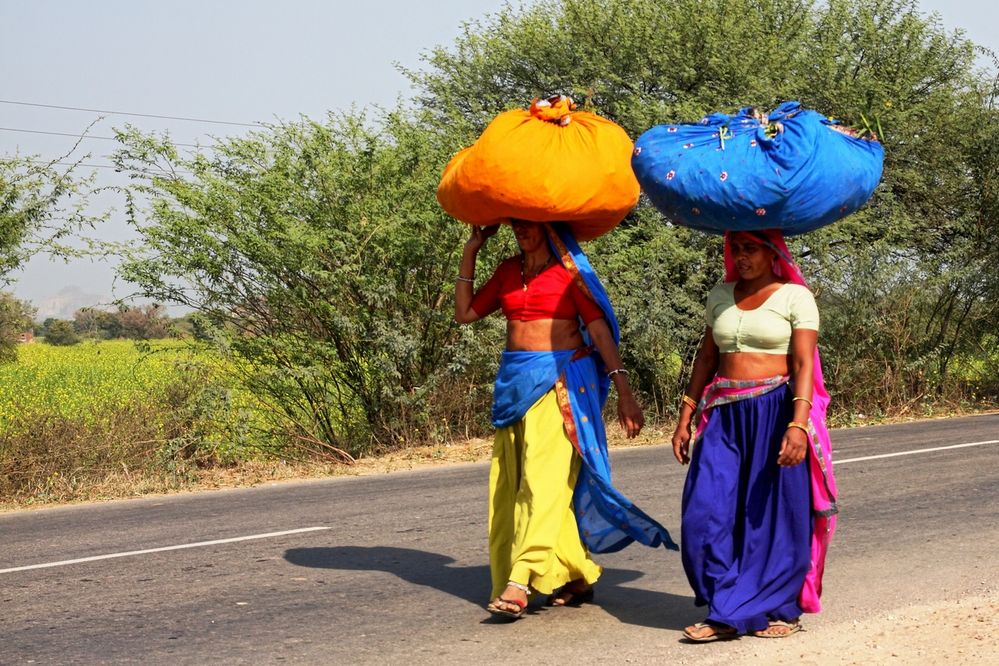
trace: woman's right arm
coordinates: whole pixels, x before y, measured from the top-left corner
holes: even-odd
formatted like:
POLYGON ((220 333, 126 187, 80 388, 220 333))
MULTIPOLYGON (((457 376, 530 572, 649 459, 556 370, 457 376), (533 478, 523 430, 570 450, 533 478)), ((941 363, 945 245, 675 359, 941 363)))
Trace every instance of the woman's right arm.
POLYGON ((481 317, 471 306, 474 293, 474 279, 477 254, 488 239, 498 231, 499 225, 484 227, 473 225, 471 235, 464 247, 455 288, 455 321, 460 324, 472 323, 481 317))
MULTIPOLYGON (((713 339, 712 330, 710 326, 705 329, 701 345, 695 358, 690 378, 685 393, 685 398, 696 404, 704 390, 717 371, 719 359, 719 350, 713 339)), ((674 454, 679 463, 686 465, 689 461, 689 447, 691 436, 691 421, 695 408, 685 399, 680 406, 679 421, 672 439, 674 454)))

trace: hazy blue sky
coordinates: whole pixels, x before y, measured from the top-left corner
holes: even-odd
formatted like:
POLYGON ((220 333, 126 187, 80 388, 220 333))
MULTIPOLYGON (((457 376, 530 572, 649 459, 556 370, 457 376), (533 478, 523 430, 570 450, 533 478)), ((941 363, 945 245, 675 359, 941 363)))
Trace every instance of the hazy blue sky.
MULTIPOLYGON (((408 82, 393 63, 417 67, 421 51, 455 40, 463 22, 500 9, 502 0, 437 0, 428 3, 391 1, 247 0, 0 0, 0 100, 244 122, 324 115, 329 110, 374 104, 392 105, 398 96, 408 94, 408 82)), ((112 296, 113 271, 109 265, 86 262, 60 263, 37 257, 19 275, 13 291, 39 305, 65 287, 75 285, 95 295, 112 296)), ((0 102, 0 127, 78 134, 100 114, 13 105, 0 102)), ((128 122, 145 129, 169 130, 177 142, 207 141, 208 136, 247 132, 246 127, 109 115, 90 132, 98 137, 111 135, 111 127, 128 122)), ((0 129, 0 154, 20 153, 54 157, 71 148, 74 139, 0 129)), ((80 149, 93 155, 86 163, 107 164, 103 156, 117 145, 110 141, 90 140, 80 149)), ((128 238, 128 229, 120 220, 100 229, 102 238, 128 238)), ((125 182, 122 177, 109 169, 96 170, 102 183, 125 182)), ((120 283, 113 287, 115 297, 127 296, 132 289, 120 283)), ((105 196, 99 203, 113 206, 116 200, 105 196)))
MULTIPOLYGON (((499 10, 504 0, 367 1, 271 0, 0 0, 0 100, 244 122, 322 115, 328 110, 375 103, 389 105, 409 92, 407 80, 395 69, 394 62, 418 68, 420 53, 439 44, 450 44, 459 33, 462 23, 499 10)), ((131 292, 127 285, 112 286, 113 268, 83 261, 63 264, 35 258, 20 275, 12 290, 39 305, 68 285, 102 296, 124 296, 131 292)), ((963 29, 970 39, 999 52, 995 28, 999 21, 999 10, 992 0, 921 0, 925 13, 938 12, 946 29, 963 29)), ((99 114, 0 103, 0 127, 78 134, 99 114)), ((245 132, 248 128, 109 115, 91 131, 95 136, 109 136, 111 127, 128 122, 145 129, 169 130, 178 142, 206 141, 208 136, 245 132)), ((21 153, 53 157, 72 147, 72 138, 0 130, 0 154, 21 153)), ((87 163, 106 163, 102 156, 116 145, 110 141, 90 140, 81 149, 92 154, 87 163)), ((118 239, 128 236, 120 220, 101 230, 102 237, 118 239)), ((121 182, 113 170, 97 169, 101 182, 121 182)))

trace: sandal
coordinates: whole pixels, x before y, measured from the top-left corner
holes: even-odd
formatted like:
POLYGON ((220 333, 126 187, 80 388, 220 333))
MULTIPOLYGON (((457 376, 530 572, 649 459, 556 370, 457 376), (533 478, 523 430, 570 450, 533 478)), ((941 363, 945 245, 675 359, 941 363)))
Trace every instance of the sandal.
POLYGON ((581 591, 574 591, 568 588, 577 581, 573 581, 559 588, 548 597, 545 603, 546 606, 561 607, 578 607, 585 603, 592 603, 595 593, 592 585, 581 591))
POLYGON ((796 620, 789 622, 778 620, 770 620, 767 628, 753 632, 753 636, 764 638, 784 638, 800 631, 802 627, 800 620, 796 620), (772 630, 779 627, 782 631, 773 632, 772 630))
POLYGON ((486 610, 493 614, 513 619, 519 619, 524 615, 528 602, 520 599, 507 599, 501 596, 486 606, 486 610), (517 606, 520 610, 513 611, 497 606, 498 603, 517 606))
POLYGON ((686 639, 693 642, 708 642, 722 640, 728 640, 738 638, 738 634, 736 629, 732 627, 722 626, 713 623, 703 622, 698 622, 691 626, 684 629, 683 634, 686 639), (713 633, 706 635, 695 635, 689 631, 692 629, 698 630, 708 628, 713 629, 713 633))

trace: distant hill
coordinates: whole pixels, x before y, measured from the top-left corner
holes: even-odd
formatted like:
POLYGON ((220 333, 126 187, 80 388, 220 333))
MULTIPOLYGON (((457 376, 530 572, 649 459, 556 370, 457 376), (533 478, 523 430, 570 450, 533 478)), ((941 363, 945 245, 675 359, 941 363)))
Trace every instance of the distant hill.
POLYGON ((101 295, 87 292, 77 286, 69 286, 63 288, 48 298, 33 304, 37 309, 36 319, 42 321, 47 318, 72 319, 75 312, 80 308, 97 306, 106 307, 111 303, 112 297, 108 295, 101 295))

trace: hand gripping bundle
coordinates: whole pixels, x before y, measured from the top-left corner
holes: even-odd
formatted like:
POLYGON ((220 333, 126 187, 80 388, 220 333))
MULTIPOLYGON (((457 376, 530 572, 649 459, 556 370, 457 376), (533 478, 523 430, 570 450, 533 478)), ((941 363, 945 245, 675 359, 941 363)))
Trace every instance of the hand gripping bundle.
POLYGON ((617 225, 638 202, 639 186, 630 165, 633 143, 623 129, 611 121, 587 112, 574 113, 575 105, 569 97, 557 96, 544 100, 535 100, 529 110, 513 110, 502 113, 493 120, 474 144, 455 155, 446 167, 437 191, 438 200, 447 213, 464 222, 477 225, 491 225, 516 219, 537 222, 563 221, 569 224, 578 240, 587 240, 602 235, 617 225))
POLYGON ((733 116, 717 113, 709 115, 698 124, 659 125, 647 131, 636 141, 632 164, 641 186, 654 205, 672 222, 706 232, 745 231, 777 228, 787 235, 802 234, 834 222, 856 211, 869 199, 881 178, 884 153, 879 142, 857 137, 816 111, 802 109, 798 102, 785 102, 766 117, 748 106, 733 116))

